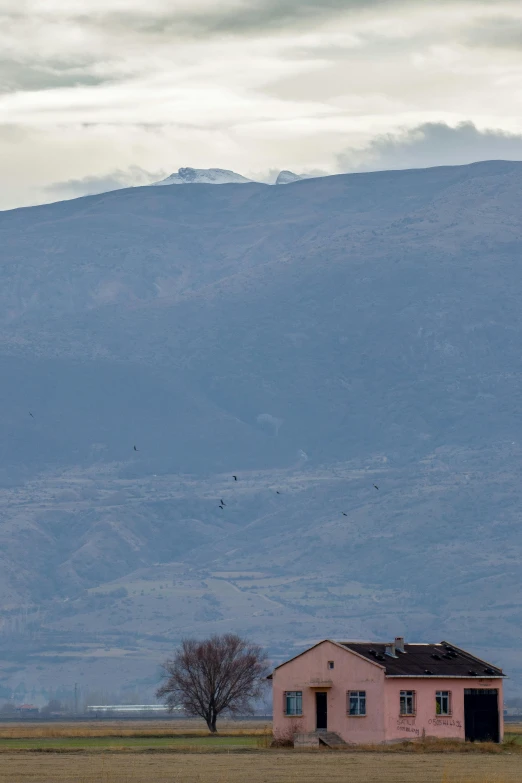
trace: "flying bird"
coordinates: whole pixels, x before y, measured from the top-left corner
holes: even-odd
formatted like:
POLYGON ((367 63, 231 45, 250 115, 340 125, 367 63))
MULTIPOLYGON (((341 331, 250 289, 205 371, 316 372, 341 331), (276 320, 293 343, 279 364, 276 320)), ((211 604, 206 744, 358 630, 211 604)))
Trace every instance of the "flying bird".
POLYGON ((225 507, 224 506, 226 505, 222 499, 220 501, 221 506, 225 507))
POLYGON ((342 512, 343 516, 347 517, 348 516, 346 512, 342 512))
POLYGON ((34 414, 33 416, 32 412, 29 412, 29 415, 33 418, 34 418, 34 414))
POLYGON ((220 508, 222 511, 224 508, 224 507, 220 505, 217 507, 220 508))
POLYGON ((280 495, 282 493, 280 491, 276 491, 276 494, 280 495))
POLYGON ((136 451, 137 453, 138 450, 135 444, 134 447, 134 451, 136 451))
POLYGON ((379 490, 379 487, 377 485, 373 484, 373 487, 377 490, 379 490))
POLYGON ((239 480, 238 479, 236 475, 234 475, 232 476, 235 481, 239 480))

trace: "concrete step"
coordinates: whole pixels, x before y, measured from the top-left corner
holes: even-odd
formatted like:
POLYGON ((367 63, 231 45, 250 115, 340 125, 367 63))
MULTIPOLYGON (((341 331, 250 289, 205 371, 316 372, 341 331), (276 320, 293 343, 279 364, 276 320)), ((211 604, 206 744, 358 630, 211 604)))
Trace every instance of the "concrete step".
POLYGON ((324 731, 317 731, 316 734, 318 737, 320 743, 332 748, 345 747, 348 745, 338 734, 334 732, 324 731))
POLYGON ((347 747, 348 745, 337 733, 326 731, 328 730, 318 730, 318 731, 307 733, 296 734, 294 738, 294 747, 317 747, 321 744, 331 748, 336 748, 347 747))

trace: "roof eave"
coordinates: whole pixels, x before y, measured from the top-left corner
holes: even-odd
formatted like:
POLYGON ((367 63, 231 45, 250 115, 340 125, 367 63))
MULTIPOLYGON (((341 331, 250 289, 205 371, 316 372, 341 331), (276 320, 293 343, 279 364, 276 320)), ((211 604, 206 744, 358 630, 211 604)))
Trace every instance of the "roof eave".
POLYGON ((385 678, 396 678, 419 679, 464 679, 476 681, 506 679, 506 675, 502 674, 494 675, 483 675, 445 674, 435 674, 431 675, 421 674, 386 674, 385 678))
MULTIPOLYGON (((276 671, 284 666, 300 657, 311 650, 314 649, 324 643, 331 640, 327 639, 323 639, 310 647, 306 649, 289 659, 283 662, 274 668, 271 674, 266 679, 272 679, 273 675, 276 671)), ((331 642, 335 644, 335 642, 331 642)))
POLYGON ((327 642, 332 644, 345 652, 350 653, 367 662, 385 671, 386 667, 383 665, 364 656, 342 643, 329 639, 324 639, 319 642, 280 664, 274 668, 272 673, 266 679, 273 679, 273 674, 279 669, 319 646, 327 642))

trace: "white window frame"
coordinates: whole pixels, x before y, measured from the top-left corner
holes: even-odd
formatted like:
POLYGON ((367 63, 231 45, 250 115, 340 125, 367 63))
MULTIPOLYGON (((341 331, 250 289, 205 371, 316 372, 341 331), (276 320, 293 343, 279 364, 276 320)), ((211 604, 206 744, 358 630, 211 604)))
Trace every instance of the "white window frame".
POLYGON ((302 701, 303 691, 284 691, 284 714, 287 716, 294 717, 303 716, 302 707, 302 701), (293 699, 295 706, 295 711, 288 711, 289 699, 293 699))
POLYGON ((412 690, 401 690, 400 695, 399 712, 400 716, 416 716, 416 691, 412 690), (408 701, 411 705, 411 710, 408 709, 408 701), (403 699, 404 701, 404 710, 403 707, 403 699))
POLYGON ((452 712, 452 704, 451 691, 436 691, 435 702, 435 707, 436 715, 447 716, 451 716, 452 712), (447 700, 447 711, 442 711, 443 700, 447 700), (440 698, 440 712, 438 711, 439 703, 440 698))
POLYGON ((347 691, 347 713, 349 717, 365 717, 367 714, 367 703, 366 691, 353 690, 351 691, 347 691), (351 704, 352 698, 356 699, 357 709, 356 713, 351 711, 351 704))

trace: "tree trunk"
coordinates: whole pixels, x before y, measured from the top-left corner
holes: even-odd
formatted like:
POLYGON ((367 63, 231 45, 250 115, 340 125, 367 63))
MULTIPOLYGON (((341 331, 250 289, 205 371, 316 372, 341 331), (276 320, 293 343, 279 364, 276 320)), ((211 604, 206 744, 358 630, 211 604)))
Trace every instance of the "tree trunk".
POLYGON ((217 733, 216 722, 217 722, 217 718, 216 716, 212 716, 206 720, 208 728, 210 733, 217 733))

